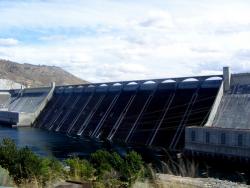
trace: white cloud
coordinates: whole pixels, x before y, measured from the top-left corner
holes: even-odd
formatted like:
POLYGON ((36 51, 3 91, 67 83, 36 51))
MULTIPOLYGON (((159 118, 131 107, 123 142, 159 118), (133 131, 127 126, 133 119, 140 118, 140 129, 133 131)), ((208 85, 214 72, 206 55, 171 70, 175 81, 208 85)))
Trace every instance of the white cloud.
POLYGON ((52 42, 64 40, 66 39, 66 36, 62 35, 50 35, 46 36, 42 36, 38 39, 45 41, 51 41, 52 42))
POLYGON ((138 27, 138 26, 150 29, 164 29, 162 30, 168 29, 172 29, 174 26, 173 20, 171 15, 170 15, 168 11, 154 10, 153 11, 149 11, 146 15, 142 15, 142 17, 137 19, 137 20, 132 21, 130 26, 138 27))
POLYGON ((18 40, 11 38, 0 38, 0 46, 14 46, 18 45, 18 40))
POLYGON ((15 42, 14 36, 1 44, 0 38, 0 54, 2 58, 23 62, 61 66, 72 73, 84 79, 95 82, 120 80, 183 76, 219 73, 224 65, 232 66, 235 71, 248 71, 250 66, 249 56, 250 44, 248 40, 250 36, 250 11, 250 3, 243 1, 195 1, 168 1, 158 0, 152 1, 146 0, 142 3, 141 1, 105 1, 101 0, 89 1, 35 1, 19 3, 7 3, 0 7, 0 23, 2 32, 11 31, 16 28, 22 32, 28 28, 29 32, 19 34, 25 39, 35 31, 39 33, 36 41, 15 42))

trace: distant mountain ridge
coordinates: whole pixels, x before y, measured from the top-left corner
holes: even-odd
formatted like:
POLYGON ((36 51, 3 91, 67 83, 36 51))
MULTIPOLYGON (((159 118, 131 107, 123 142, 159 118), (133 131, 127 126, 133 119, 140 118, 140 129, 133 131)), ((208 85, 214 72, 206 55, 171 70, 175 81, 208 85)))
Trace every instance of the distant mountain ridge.
POLYGON ((77 77, 73 75, 59 67, 54 66, 38 65, 27 64, 27 63, 22 64, 6 60, 1 60, 0 58, 0 79, 5 79, 17 83, 26 87, 36 87, 49 86, 51 82, 55 82, 57 86, 58 85, 66 85, 83 84, 88 83, 88 82, 77 77))

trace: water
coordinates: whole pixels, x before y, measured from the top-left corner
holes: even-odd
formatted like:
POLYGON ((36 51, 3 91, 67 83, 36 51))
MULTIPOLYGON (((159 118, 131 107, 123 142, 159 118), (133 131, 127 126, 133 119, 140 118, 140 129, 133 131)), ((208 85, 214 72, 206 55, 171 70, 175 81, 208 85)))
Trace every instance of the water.
POLYGON ((39 129, 38 128, 26 127, 13 128, 0 125, 0 141, 4 138, 10 138, 14 140, 18 147, 23 147, 27 146, 28 147, 37 154, 41 156, 52 156, 61 159, 74 155, 78 155, 83 157, 87 157, 91 153, 95 151, 102 146, 100 144, 92 142, 88 140, 70 137, 66 135, 62 134, 39 129))

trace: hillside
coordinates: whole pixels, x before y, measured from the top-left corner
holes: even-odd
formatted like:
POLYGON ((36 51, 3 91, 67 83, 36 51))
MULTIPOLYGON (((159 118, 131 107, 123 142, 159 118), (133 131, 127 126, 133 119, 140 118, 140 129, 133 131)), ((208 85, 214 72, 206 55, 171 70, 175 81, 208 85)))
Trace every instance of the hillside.
POLYGON ((58 85, 62 85, 79 84, 89 83, 88 82, 77 77, 71 74, 59 67, 53 66, 38 65, 26 64, 20 64, 15 62, 3 60, 0 59, 0 79, 4 79, 9 80, 13 82, 18 83, 27 87, 27 86, 34 87, 46 86, 50 85, 51 82, 55 82, 57 86, 58 85))

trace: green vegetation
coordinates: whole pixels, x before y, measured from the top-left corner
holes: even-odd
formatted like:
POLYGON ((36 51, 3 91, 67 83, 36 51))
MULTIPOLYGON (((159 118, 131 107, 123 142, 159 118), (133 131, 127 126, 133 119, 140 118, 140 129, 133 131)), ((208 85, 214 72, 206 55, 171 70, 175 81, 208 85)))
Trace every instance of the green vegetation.
POLYGON ((81 159, 77 157, 73 157, 61 162, 53 158, 43 158, 36 155, 28 148, 17 148, 13 140, 5 139, 0 144, 0 175, 5 174, 0 183, 0 185, 10 185, 14 184, 20 187, 35 187, 27 185, 36 183, 36 187, 47 187, 52 184, 61 181, 69 180, 74 181, 85 182, 87 181, 92 183, 94 187, 131 187, 135 181, 145 177, 147 171, 140 155, 133 151, 128 153, 125 158, 123 158, 115 152, 111 153, 104 150, 99 150, 91 154, 89 161, 84 159, 81 159))
POLYGON ((126 159, 121 158, 116 152, 110 153, 104 150, 99 150, 90 155, 90 161, 93 165, 96 170, 95 174, 99 183, 103 183, 106 187, 110 187, 118 185, 131 186, 136 180, 140 178, 145 177, 145 168, 142 159, 140 155, 133 151, 128 153, 125 158, 126 159))
POLYGON ((91 164, 86 160, 82 159, 77 158, 79 157, 75 157, 73 158, 72 158, 65 160, 65 162, 69 167, 69 169, 67 174, 68 178, 72 180, 79 181, 93 180, 94 178, 94 174, 95 170, 91 164))
POLYGON ((9 139, 4 139, 0 145, 0 164, 2 168, 8 170, 9 174, 17 185, 27 182, 37 181, 40 185, 45 185, 47 181, 54 181, 61 177, 63 173, 63 167, 61 163, 55 159, 42 158, 34 154, 30 149, 26 147, 24 148, 18 149, 13 141, 9 139))

